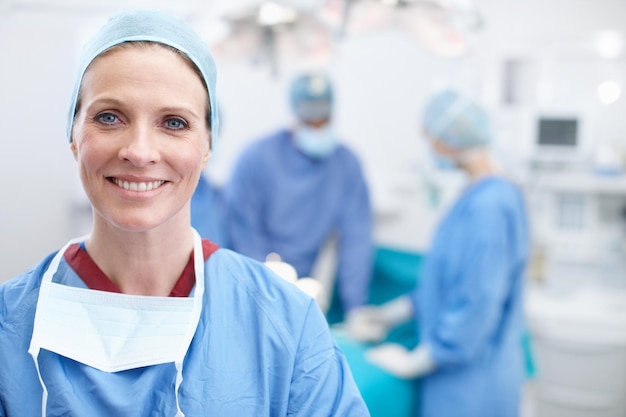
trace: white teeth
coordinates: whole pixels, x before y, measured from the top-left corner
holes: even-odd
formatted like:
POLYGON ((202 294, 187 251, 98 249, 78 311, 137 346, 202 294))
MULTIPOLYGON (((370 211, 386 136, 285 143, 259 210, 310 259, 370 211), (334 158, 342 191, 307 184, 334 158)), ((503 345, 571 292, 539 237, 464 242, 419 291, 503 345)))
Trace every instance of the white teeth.
POLYGON ((126 190, 142 192, 151 190, 157 188, 165 182, 165 181, 140 182, 132 182, 124 181, 114 178, 113 180, 115 184, 122 188, 126 190))

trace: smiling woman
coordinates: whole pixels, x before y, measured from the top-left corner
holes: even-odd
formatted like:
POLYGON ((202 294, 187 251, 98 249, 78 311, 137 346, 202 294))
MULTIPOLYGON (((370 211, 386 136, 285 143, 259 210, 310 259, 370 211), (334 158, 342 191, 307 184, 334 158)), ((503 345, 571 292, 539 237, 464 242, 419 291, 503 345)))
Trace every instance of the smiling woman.
MULTIPOLYGON (((176 236, 176 231, 188 229, 190 221, 189 200, 210 157, 209 140, 211 133, 207 126, 205 115, 208 111, 208 94, 197 74, 179 54, 154 43, 152 47, 118 47, 93 61, 84 74, 73 129, 71 147, 79 166, 80 174, 86 192, 94 207, 94 232, 117 234, 117 229, 140 230, 161 228, 170 236, 176 236)), ((157 277, 152 282, 161 287, 155 295, 167 295, 174 283, 157 277)), ((89 253, 110 252, 110 248, 97 245, 101 240, 94 241, 93 237, 86 242, 89 253)), ((126 267, 117 263, 104 272, 115 282, 119 273, 111 269, 120 268, 126 272, 126 267)), ((132 288, 133 282, 122 280, 123 290, 136 293, 132 288)), ((160 269, 154 274, 168 274, 166 270, 160 269)))
POLYGON ((330 334, 325 317, 314 300, 261 264, 202 239, 190 224, 190 200, 201 173, 211 158, 211 140, 218 128, 215 88, 216 69, 209 49, 184 22, 159 12, 135 11, 114 16, 85 47, 76 80, 68 122, 68 135, 83 185, 93 209, 93 224, 89 237, 75 239, 31 270, 0 286, 0 406, 0 417, 29 415, 236 416, 369 416, 350 372, 346 360, 330 334))

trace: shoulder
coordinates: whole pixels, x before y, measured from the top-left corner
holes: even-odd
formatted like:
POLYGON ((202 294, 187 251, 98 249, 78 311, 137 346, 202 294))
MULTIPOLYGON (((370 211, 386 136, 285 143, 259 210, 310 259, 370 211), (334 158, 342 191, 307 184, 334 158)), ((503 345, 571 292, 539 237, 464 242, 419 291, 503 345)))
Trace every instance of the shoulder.
MULTIPOLYGON (((328 415, 348 415, 347 407, 356 410, 350 414, 366 415, 364 406, 354 383, 346 360, 329 331, 328 324, 322 312, 312 299, 292 284, 277 276, 262 263, 238 254, 227 249, 220 249, 211 256, 206 264, 205 318, 207 322, 211 322, 210 334, 213 341, 227 341, 214 344, 213 357, 220 357, 222 366, 230 366, 229 375, 240 373, 243 379, 259 369, 259 356, 262 352, 262 366, 270 371, 272 382, 283 394, 289 408, 287 414, 328 415), (314 410, 310 410, 311 404, 318 404, 314 410)), ((276 397, 278 391, 272 390, 269 395, 276 397)), ((268 392, 264 383, 263 392, 268 392)))
MULTIPOLYGON (((222 321, 232 323, 228 332, 233 335, 237 332, 236 327, 263 329, 262 335, 264 339, 271 339, 277 341, 293 355, 300 349, 301 339, 308 337, 303 333, 311 333, 319 336, 328 333, 328 326, 323 314, 313 299, 291 283, 280 278, 262 263, 227 249, 219 249, 209 259, 206 264, 205 275, 206 284, 205 297, 206 305, 222 317, 222 321)), ((254 337, 248 333, 248 339, 254 337)), ((332 346, 329 340, 327 348, 332 346)), ((259 340, 260 345, 266 343, 259 340)))
POLYGON ((522 191, 517 185, 503 178, 488 178, 474 185, 460 200, 452 215, 456 225, 461 226, 457 232, 490 239, 496 238, 501 239, 503 234, 510 234, 514 230, 523 231, 527 222, 527 212, 522 191))
POLYGON ((268 136, 257 139, 245 146, 236 159, 230 181, 230 186, 240 184, 244 181, 261 181, 261 178, 266 174, 273 171, 280 161, 281 155, 284 154, 284 149, 289 143, 289 132, 286 130, 280 130, 268 136))
POLYGON ((360 169, 361 165, 361 161, 356 153, 352 148, 345 144, 341 143, 337 148, 335 156, 343 162, 346 163, 355 168, 360 169))
MULTIPOLYGON (((305 311, 313 300, 294 285, 280 278, 261 262, 227 249, 221 248, 210 257, 207 263, 207 280, 219 280, 219 288, 223 290, 234 290, 245 293, 251 300, 255 304, 264 311, 290 310, 295 314, 305 311)), ((207 287, 216 283, 212 281, 207 283, 207 287)))
POLYGON ((13 278, 6 282, 0 285, 0 332, 6 328, 17 329, 17 328, 28 324, 32 326, 32 321, 37 302, 41 282, 44 272, 55 254, 50 254, 45 258, 36 266, 30 270, 13 278))
POLYGON ((355 179, 365 183, 365 174, 359 157, 350 147, 344 144, 339 144, 333 155, 329 158, 325 164, 328 170, 334 173, 335 179, 344 178, 350 186, 353 186, 355 179))
POLYGON ((248 144, 243 150, 240 157, 240 160, 258 160, 264 156, 269 155, 274 155, 277 149, 288 143, 290 135, 289 131, 285 129, 281 129, 270 134, 257 139, 248 144))
POLYGON ((523 206, 523 194, 519 186, 506 179, 498 177, 491 177, 482 180, 470 189, 467 196, 469 205, 472 209, 482 213, 487 212, 499 211, 505 209, 519 208, 523 206))

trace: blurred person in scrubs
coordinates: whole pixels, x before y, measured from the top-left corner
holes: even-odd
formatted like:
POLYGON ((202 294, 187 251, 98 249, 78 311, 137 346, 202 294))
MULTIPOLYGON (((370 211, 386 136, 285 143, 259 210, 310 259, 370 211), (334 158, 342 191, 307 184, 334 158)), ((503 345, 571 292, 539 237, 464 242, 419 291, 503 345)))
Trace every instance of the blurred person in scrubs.
POLYGON ((73 240, 29 271, 0 285, 0 416, 249 416, 369 416, 342 353, 332 339, 325 318, 314 300, 258 262, 225 249, 199 236, 190 223, 190 198, 208 161, 219 122, 215 104, 216 68, 208 47, 185 22, 160 12, 134 11, 115 15, 84 47, 69 112, 68 137, 86 193, 93 207, 93 225, 89 236, 73 240))
MULTIPOLYGON (((202 238, 206 238, 223 248, 229 248, 226 219, 225 215, 226 211, 223 185, 219 184, 205 171, 201 174, 196 188, 191 198, 191 223, 202 238)), ((220 130, 224 125, 224 113, 218 104, 218 112, 220 116, 220 130)), ((213 148, 211 159, 215 162, 215 152, 213 148)), ((217 142, 218 138, 214 138, 214 142, 217 142)))
POLYGON ((221 247, 225 248, 229 247, 227 236, 225 218, 225 205, 223 189, 219 185, 212 181, 206 173, 201 173, 198 184, 191 198, 191 221, 192 225, 203 238, 207 238, 221 247))
POLYGON ((438 226, 415 292, 379 306, 367 306, 354 313, 356 326, 348 328, 355 339, 373 342, 383 340, 390 329, 414 317, 419 327, 419 343, 412 351, 394 343, 384 343, 366 351, 366 359, 392 374, 402 378, 423 378, 416 416, 427 417, 513 417, 518 415, 524 371, 522 341, 524 328, 522 299, 525 269, 529 254, 529 229, 523 193, 498 170, 487 149, 492 139, 489 119, 484 109, 472 99, 450 89, 431 97, 423 115, 423 128, 440 166, 456 166, 466 173, 470 182, 438 226))
POLYGON ((228 185, 227 195, 229 223, 229 237, 234 250, 258 260, 265 260, 270 253, 278 254, 282 261, 294 266, 299 277, 312 276, 316 262, 329 241, 336 241, 336 269, 333 273, 336 280, 342 312, 348 314, 353 308, 366 304, 372 274, 373 248, 372 238, 373 218, 368 189, 359 159, 348 147, 340 143, 332 124, 334 93, 330 78, 323 73, 306 73, 295 78, 290 85, 290 102, 296 118, 294 127, 282 129, 269 136, 256 141, 244 151, 237 162, 228 185))

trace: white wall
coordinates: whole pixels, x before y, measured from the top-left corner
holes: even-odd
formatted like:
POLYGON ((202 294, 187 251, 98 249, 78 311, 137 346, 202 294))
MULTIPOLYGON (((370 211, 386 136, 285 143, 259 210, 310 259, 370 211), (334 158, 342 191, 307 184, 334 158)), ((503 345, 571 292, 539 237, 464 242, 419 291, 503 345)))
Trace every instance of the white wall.
POLYGON ((64 133, 67 97, 70 86, 68 69, 72 60, 73 33, 70 29, 73 22, 62 15, 48 14, 15 13, 10 15, 0 15, 0 77, 2 84, 0 91, 0 135, 2 146, 0 153, 0 254, 0 281, 30 267, 38 260, 64 242, 70 235, 70 207, 72 193, 74 189, 73 162, 64 133))
MULTIPOLYGON (((505 58, 520 57, 528 60, 539 73, 530 78, 530 88, 535 89, 548 44, 585 44, 596 30, 610 28, 626 30, 626 3, 615 0, 531 0, 522 2, 513 0, 480 0, 486 23, 485 30, 473 39, 476 45, 473 55, 465 60, 443 61, 426 52, 414 39, 397 30, 389 29, 345 39, 336 45, 329 67, 338 88, 336 129, 361 157, 372 187, 375 205, 379 214, 376 234, 380 244, 415 250, 425 249, 440 211, 429 208, 416 170, 425 159, 417 124, 421 105, 434 86, 449 81, 479 91, 488 104, 498 111, 499 145, 514 154, 528 143, 526 114, 533 112, 534 101, 516 109, 501 109, 501 65, 505 58)), ((102 12, 58 10, 51 5, 44 9, 33 7, 0 12, 0 81, 0 137, 3 146, 0 155, 0 282, 25 270, 83 230, 86 216, 73 206, 82 196, 65 134, 66 108, 70 92, 77 47, 104 19, 102 12)), ((275 77, 266 65, 228 59, 218 54, 218 93, 224 116, 224 130, 208 172, 220 182, 226 179, 234 160, 245 144, 257 137, 289 122, 290 116, 285 97, 287 81, 295 69, 288 65, 275 77)), ((612 126, 609 134, 621 137, 626 130, 622 110, 601 113, 604 121, 612 126)), ((566 85, 598 76, 594 68, 588 78, 584 72, 564 72, 571 75, 566 85)), ((583 55, 581 66, 589 67, 589 55, 583 55)), ((612 109, 622 109, 626 100, 622 98, 612 109)), ((561 70, 572 68, 559 59, 561 70)), ((560 71, 552 81, 559 82, 560 71)))

